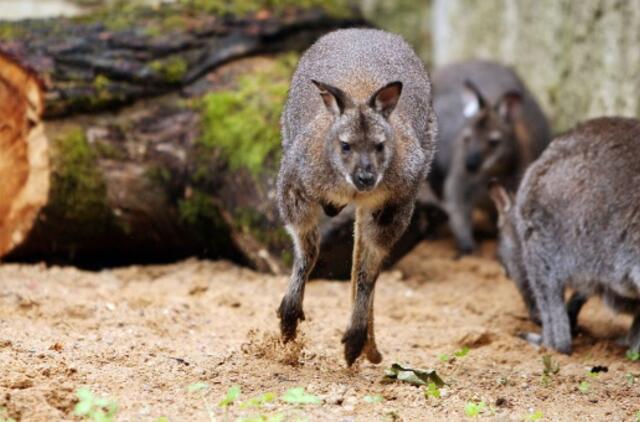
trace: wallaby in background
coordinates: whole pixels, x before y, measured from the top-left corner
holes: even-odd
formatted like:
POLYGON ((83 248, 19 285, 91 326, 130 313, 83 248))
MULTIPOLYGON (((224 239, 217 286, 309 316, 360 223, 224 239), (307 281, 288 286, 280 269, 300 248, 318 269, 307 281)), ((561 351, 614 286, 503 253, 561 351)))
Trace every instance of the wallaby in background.
POLYGON ((356 212, 352 275, 352 317, 343 339, 347 364, 351 365, 365 349, 367 359, 377 364, 382 358, 375 344, 373 320, 374 288, 383 260, 409 223, 418 186, 426 176, 434 154, 436 122, 432 109, 430 82, 420 60, 401 37, 377 30, 367 29, 347 29, 333 32, 322 37, 303 55, 294 74, 282 118, 282 141, 284 152, 278 177, 278 201, 280 212, 294 243, 294 262, 289 286, 278 310, 281 331, 285 341, 295 338, 298 321, 304 320, 303 301, 305 284, 317 258, 319 241, 318 220, 322 209, 329 216, 337 215, 348 203, 356 203, 356 212))
POLYGON ((640 351, 640 188, 640 121, 626 118, 600 118, 585 122, 572 131, 555 139, 541 156, 526 172, 514 200, 498 185, 491 186, 491 194, 499 211, 500 240, 499 255, 510 277, 514 279, 530 309, 538 309, 542 325, 542 343, 564 353, 571 353, 570 318, 564 304, 565 287, 570 287, 584 300, 590 296, 601 295, 606 303, 618 312, 631 313, 634 318, 628 337, 629 345, 633 351, 640 351))
POLYGON ((546 118, 534 98, 516 74, 509 68, 496 63, 484 61, 470 61, 448 65, 436 70, 433 75, 434 108, 439 122, 437 152, 429 181, 432 188, 441 199, 449 218, 449 225, 455 237, 459 251, 464 254, 470 253, 477 247, 473 237, 472 212, 478 207, 495 219, 495 210, 487 194, 487 183, 493 178, 497 178, 509 188, 515 189, 527 166, 540 155, 550 140, 550 129, 546 118))

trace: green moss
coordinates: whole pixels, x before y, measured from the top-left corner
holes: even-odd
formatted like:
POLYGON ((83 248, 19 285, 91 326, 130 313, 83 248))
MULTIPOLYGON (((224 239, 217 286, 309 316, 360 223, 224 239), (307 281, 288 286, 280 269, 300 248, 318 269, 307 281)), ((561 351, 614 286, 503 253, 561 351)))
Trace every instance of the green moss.
POLYGON ((265 9, 277 13, 292 7, 303 8, 321 7, 328 12, 334 15, 345 15, 349 13, 349 2, 346 0, 236 0, 232 1, 226 0, 180 0, 180 3, 186 6, 193 11, 210 13, 220 15, 243 15, 265 9))
POLYGON ((297 56, 285 55, 271 65, 239 78, 237 89, 227 90, 208 94, 202 99, 201 106, 203 128, 199 142, 205 149, 221 151, 227 160, 231 169, 245 168, 257 176, 270 168, 268 164, 278 162, 280 150, 279 119, 288 89, 288 82, 297 56))
POLYGON ((168 82, 175 83, 181 81, 186 72, 188 67, 187 62, 183 58, 176 56, 161 61, 157 60, 150 63, 150 68, 168 82))
POLYGON ((107 194, 106 185, 97 166, 97 156, 89 146, 83 128, 75 127, 66 131, 53 140, 54 150, 53 162, 54 166, 51 191, 51 207, 65 222, 74 222, 73 227, 93 233, 104 229, 111 216, 111 213, 106 203, 107 194))
MULTIPOLYGON (((204 234, 218 233, 222 230, 226 231, 227 227, 219 208, 211 196, 201 191, 194 189, 188 197, 178 201, 178 210, 181 223, 192 229, 197 233, 204 234)), ((215 243, 216 239, 210 239, 215 243)))
POLYGON ((105 141, 97 141, 95 144, 95 150, 98 157, 101 158, 119 160, 123 160, 127 158, 127 155, 125 151, 105 141))
POLYGON ((6 22, 2 22, 4 23, 0 23, 0 41, 10 41, 19 37, 24 34, 24 30, 18 25, 14 23, 6 22))
POLYGON ((99 91, 103 91, 107 89, 109 85, 110 81, 108 77, 102 74, 98 74, 95 78, 93 83, 96 90, 99 91))

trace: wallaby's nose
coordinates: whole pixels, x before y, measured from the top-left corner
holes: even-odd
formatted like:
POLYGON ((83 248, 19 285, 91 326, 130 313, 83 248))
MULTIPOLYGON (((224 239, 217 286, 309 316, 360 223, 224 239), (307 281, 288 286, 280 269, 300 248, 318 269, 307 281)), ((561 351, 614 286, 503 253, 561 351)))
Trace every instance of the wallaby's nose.
POLYGON ((365 171, 357 172, 354 183, 359 190, 368 190, 372 188, 375 182, 375 176, 373 173, 365 171))
POLYGON ((482 163, 482 157, 481 153, 477 152, 475 153, 469 154, 466 158, 465 165, 466 169, 470 172, 473 173, 477 171, 480 167, 482 163))

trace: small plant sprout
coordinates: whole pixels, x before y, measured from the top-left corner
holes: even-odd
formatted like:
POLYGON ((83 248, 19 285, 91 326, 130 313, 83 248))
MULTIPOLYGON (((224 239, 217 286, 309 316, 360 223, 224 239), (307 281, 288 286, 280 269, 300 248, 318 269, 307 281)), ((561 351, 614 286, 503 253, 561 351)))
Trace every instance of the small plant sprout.
POLYGON ((635 361, 640 361, 640 351, 636 351, 628 350, 626 353, 626 358, 630 361, 637 362, 635 361))
POLYGON ((445 363, 450 361, 452 358, 447 354, 440 354, 438 357, 438 358, 440 361, 445 363))
POLYGON ((469 353, 470 349, 469 347, 465 346, 460 349, 454 352, 454 356, 460 358, 465 356, 469 353))
POLYGON ((541 383, 547 387, 551 381, 551 377, 559 372, 560 368, 558 363, 552 359, 551 355, 547 354, 542 357, 543 367, 543 372, 541 378, 541 383))
POLYGON ((169 422, 169 418, 165 416, 161 416, 161 417, 156 418, 154 422, 169 422))
POLYGON ((321 399, 314 395, 305 392, 304 388, 300 387, 288 389, 285 393, 281 398, 281 400, 287 403, 292 404, 299 404, 303 405, 310 404, 319 404, 322 402, 321 399))
POLYGON ((640 422, 640 410, 636 412, 635 417, 635 422, 640 422))
POLYGON ((226 394, 224 398, 218 403, 218 407, 225 408, 233 404, 240 394, 241 391, 239 386, 235 385, 228 389, 226 394))
POLYGON ((87 388, 81 388, 76 391, 76 395, 79 400, 74 409, 74 414, 87 420, 98 422, 114 422, 117 411, 117 402, 101 397, 95 397, 93 393, 87 388))
POLYGON ((590 388, 590 384, 586 381, 582 381, 579 385, 578 388, 581 393, 586 394, 589 392, 590 388))
POLYGON ((272 415, 255 415, 244 417, 236 418, 236 422, 283 422, 285 419, 285 415, 280 413, 272 415))
POLYGON ((484 401, 476 402, 470 401, 465 404, 464 411, 465 415, 471 417, 476 417, 478 416, 486 410, 486 405, 484 401))
POLYGON ((378 395, 368 395, 364 397, 364 401, 371 404, 379 403, 383 401, 384 399, 382 395, 376 394, 378 395))
POLYGON ((523 420, 528 421, 537 421, 542 419, 543 418, 543 414, 542 411, 538 410, 535 410, 534 412, 527 414, 523 417, 523 420))
POLYGON ((625 375, 628 385, 633 385, 635 382, 636 375, 635 377, 635 375, 631 373, 628 373, 625 375))
POLYGON ((272 392, 266 392, 258 396, 252 398, 240 404, 240 408, 259 408, 263 406, 268 403, 274 402, 276 398, 276 394, 272 392))
POLYGON ((207 401, 205 392, 209 389, 208 384, 202 382, 198 382, 188 386, 187 389, 189 393, 199 393, 203 402, 206 411, 210 422, 215 422, 215 418, 211 407, 207 401))
POLYGON ((437 399, 441 397, 441 392, 437 385, 433 382, 430 382, 424 391, 424 395, 427 400, 430 396, 437 399))

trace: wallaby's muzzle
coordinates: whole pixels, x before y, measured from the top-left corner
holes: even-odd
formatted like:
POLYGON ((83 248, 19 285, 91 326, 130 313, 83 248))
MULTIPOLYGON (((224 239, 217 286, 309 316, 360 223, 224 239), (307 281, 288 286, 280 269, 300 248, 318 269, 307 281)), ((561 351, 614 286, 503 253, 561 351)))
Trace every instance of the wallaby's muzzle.
POLYGON ((376 180, 376 176, 371 172, 367 171, 363 171, 357 170, 353 179, 354 184, 357 189, 361 191, 368 191, 374 188, 376 180))

